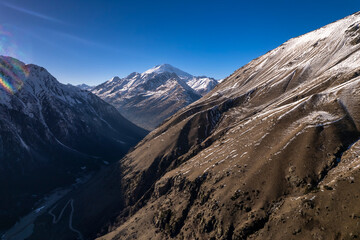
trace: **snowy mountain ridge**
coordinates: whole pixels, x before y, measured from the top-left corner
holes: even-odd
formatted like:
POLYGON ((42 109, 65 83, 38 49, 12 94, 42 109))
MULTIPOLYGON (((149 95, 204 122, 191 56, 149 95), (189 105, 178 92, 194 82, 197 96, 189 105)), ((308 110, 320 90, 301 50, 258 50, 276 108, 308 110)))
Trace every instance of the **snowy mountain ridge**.
MULTIPOLYGON (((46 69, 32 64, 23 65, 28 73, 25 79, 16 91, 12 92, 8 92, 1 89, 0 91, 5 92, 0 97, 0 104, 4 105, 9 109, 20 111, 32 118, 38 116, 42 123, 46 126, 45 122, 42 115, 42 100, 46 99, 50 102, 54 102, 58 101, 65 105, 74 106, 78 104, 86 104, 84 105, 92 104, 93 99, 90 92, 81 90, 76 87, 59 83, 46 69)), ((3 66, 9 62, 16 63, 17 65, 24 64, 14 59, 6 57, 2 57, 0 61, 3 66)), ((3 81, 11 81, 12 75, 6 76, 2 75, 3 81)))
POLYGON ((205 76, 194 76, 175 67, 169 64, 161 64, 163 65, 158 65, 142 73, 142 76, 146 76, 150 74, 155 73, 159 74, 164 72, 175 73, 179 78, 183 80, 194 90, 201 95, 205 95, 205 94, 213 89, 218 83, 218 81, 213 78, 212 78, 205 76))
POLYGON ((168 64, 161 64, 142 73, 134 72, 124 78, 115 77, 104 83, 92 89, 92 92, 113 105, 126 117, 138 125, 149 130, 153 129, 163 121, 181 108, 197 100, 215 87, 217 83, 216 79, 205 77, 196 77, 168 64), (152 113, 149 109, 153 109, 152 113))
POLYGON ((194 77, 191 79, 187 81, 187 84, 193 89, 201 95, 203 96, 204 95, 211 91, 219 82, 213 78, 210 78, 205 76, 202 76, 198 77, 194 77))
MULTIPOLYGON (((179 69, 169 64, 161 64, 163 65, 158 65, 142 73, 133 72, 124 78, 120 78, 116 76, 106 82, 108 86, 112 86, 117 85, 116 89, 120 91, 125 91, 131 88, 134 88, 139 85, 151 79, 160 74, 167 73, 173 73, 195 91, 201 94, 206 93, 213 89, 217 85, 218 81, 213 78, 208 77, 204 76, 194 76, 179 69)), ((97 89, 105 83, 96 86, 97 89)))
POLYGON ((144 72, 142 75, 148 75, 146 74, 156 73, 158 74, 166 72, 174 73, 180 77, 182 79, 186 81, 189 80, 194 77, 192 75, 181 70, 169 64, 160 64, 162 65, 158 65, 144 72))

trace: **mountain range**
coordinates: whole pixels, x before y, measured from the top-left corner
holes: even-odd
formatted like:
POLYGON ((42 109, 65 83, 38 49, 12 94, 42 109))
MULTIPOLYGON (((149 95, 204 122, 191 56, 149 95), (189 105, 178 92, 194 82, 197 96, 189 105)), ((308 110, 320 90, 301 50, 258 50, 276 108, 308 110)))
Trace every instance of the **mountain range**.
MULTIPOLYGON (((128 154, 109 168, 104 169, 87 183, 71 192, 54 206, 50 212, 46 211, 36 220, 29 239, 190 239, 351 239, 360 237, 359 223, 360 213, 360 141, 360 13, 356 13, 343 19, 289 41, 240 68, 224 80, 205 96, 180 110, 148 135, 128 154)), ((149 80, 154 71, 142 74, 134 73, 124 80, 113 79, 121 89, 125 85, 143 78, 149 80)), ((160 82, 169 77, 185 91, 184 79, 177 74, 167 73, 148 83, 158 87, 160 82)))
POLYGON ((64 85, 60 83, 45 69, 36 65, 23 63, 13 58, 0 56, 0 63, 0 203, 0 231, 9 227, 32 208, 34 204, 55 188, 68 186, 76 182, 76 179, 100 168, 120 158, 127 153, 129 149, 145 136, 148 132, 133 124, 119 114, 116 109, 93 94, 70 85, 64 85))
POLYGON ((215 79, 206 77, 195 77, 183 71, 168 64, 162 64, 148 70, 141 74, 134 72, 124 78, 115 77, 110 80, 91 89, 92 92, 117 108, 122 115, 137 125, 148 130, 152 130, 180 109, 196 101, 215 87, 218 83, 215 79))

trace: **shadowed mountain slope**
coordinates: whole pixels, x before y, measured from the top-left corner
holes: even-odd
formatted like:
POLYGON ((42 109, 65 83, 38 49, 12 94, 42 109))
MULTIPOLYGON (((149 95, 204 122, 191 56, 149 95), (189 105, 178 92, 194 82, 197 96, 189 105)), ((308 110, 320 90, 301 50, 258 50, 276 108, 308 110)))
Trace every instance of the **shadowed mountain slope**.
POLYGON ((121 157, 145 135, 146 131, 139 128, 121 116, 117 110, 90 92, 81 90, 76 87, 61 84, 43 68, 32 64, 27 65, 15 59, 8 57, 0 57, 0 196, 0 229, 7 228, 16 221, 18 217, 28 212, 34 203, 42 198, 43 194, 61 186, 70 185, 78 177, 107 163, 121 157))

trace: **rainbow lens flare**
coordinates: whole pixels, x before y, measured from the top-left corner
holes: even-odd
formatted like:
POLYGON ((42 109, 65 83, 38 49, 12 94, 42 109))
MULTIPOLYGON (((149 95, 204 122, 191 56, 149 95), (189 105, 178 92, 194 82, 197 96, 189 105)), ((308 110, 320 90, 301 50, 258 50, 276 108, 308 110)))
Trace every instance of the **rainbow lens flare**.
POLYGON ((8 93, 13 94, 14 94, 14 92, 13 88, 10 84, 10 83, 5 80, 4 79, 0 77, 0 86, 8 92, 8 93))
POLYGON ((29 74, 29 72, 25 64, 22 63, 12 58, 8 57, 4 57, 0 58, 0 89, 4 89, 7 93, 14 94, 23 87, 25 81, 29 74))
MULTIPOLYGON (((10 94, 14 94, 23 87, 25 81, 29 74, 29 72, 25 64, 15 59, 10 57, 0 56, 0 94, 2 94, 1 91, 2 90, 10 94)), ((16 54, 18 48, 14 41, 12 41, 12 37, 11 33, 5 30, 3 26, 0 26, 0 55, 14 56, 16 57, 20 54, 16 54)))

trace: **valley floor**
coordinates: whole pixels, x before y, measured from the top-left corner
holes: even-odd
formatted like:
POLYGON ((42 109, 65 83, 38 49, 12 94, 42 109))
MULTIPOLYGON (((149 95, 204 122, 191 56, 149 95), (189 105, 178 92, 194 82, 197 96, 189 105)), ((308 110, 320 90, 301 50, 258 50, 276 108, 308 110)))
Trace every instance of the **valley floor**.
MULTIPOLYGON (((35 220, 40 216, 48 211, 49 214, 56 218, 51 212, 52 211, 52 207, 55 208, 57 202, 74 189, 87 182, 91 178, 91 174, 89 174, 77 179, 77 182, 69 187, 65 188, 60 188, 53 191, 49 195, 45 197, 37 203, 35 209, 25 216, 20 219, 13 227, 6 231, 1 234, 1 240, 22 240, 27 238, 31 236, 33 232, 34 224, 35 220)), ((81 233, 71 227, 73 226, 69 222, 69 228, 73 231, 78 233, 81 240, 82 238, 81 233)), ((61 214, 57 219, 59 220, 61 218, 61 214)), ((65 209, 67 205, 63 208, 65 209)), ((71 202, 71 206, 73 206, 71 202)))

